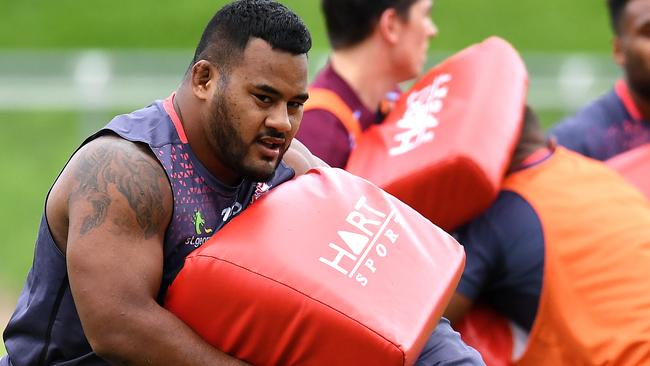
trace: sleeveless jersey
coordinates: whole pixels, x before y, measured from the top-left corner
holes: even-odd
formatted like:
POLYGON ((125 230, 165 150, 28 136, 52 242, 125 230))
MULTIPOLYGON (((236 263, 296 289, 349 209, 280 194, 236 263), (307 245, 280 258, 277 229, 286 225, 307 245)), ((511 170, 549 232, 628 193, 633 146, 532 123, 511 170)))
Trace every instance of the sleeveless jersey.
POLYGON ((650 208, 646 199, 618 175, 601 164, 559 147, 545 163, 511 174, 504 183, 504 189, 513 191, 523 197, 535 210, 542 224, 545 242, 544 277, 538 311, 530 336, 527 348, 517 365, 641 365, 650 360, 650 296, 648 289, 650 282, 650 208))
MULTIPOLYGON (((184 258, 264 192, 293 177, 294 171, 282 162, 269 182, 260 183, 244 180, 237 186, 227 186, 214 177, 201 163, 190 148, 179 118, 173 108, 172 96, 164 101, 159 101, 145 108, 126 115, 117 116, 102 130, 88 139, 85 143, 103 134, 114 133, 127 140, 147 144, 163 167, 171 185, 173 196, 173 217, 165 233, 164 250, 163 279, 158 296, 160 304, 165 292, 184 262, 184 258)), ((67 275, 65 258, 53 240, 44 214, 36 242, 34 260, 16 309, 4 333, 5 344, 9 355, 0 360, 0 366, 18 365, 107 365, 106 361, 94 354, 84 334, 71 294, 67 275)))

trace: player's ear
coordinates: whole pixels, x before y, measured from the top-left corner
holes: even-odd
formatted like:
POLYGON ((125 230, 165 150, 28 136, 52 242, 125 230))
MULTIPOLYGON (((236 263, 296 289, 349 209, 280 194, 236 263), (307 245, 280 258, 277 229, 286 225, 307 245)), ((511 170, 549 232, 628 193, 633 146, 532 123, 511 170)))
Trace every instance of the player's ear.
POLYGON ((626 58, 625 56, 623 44, 624 40, 618 36, 614 36, 612 40, 612 46, 613 56, 614 60, 617 65, 622 66, 625 64, 625 60, 626 58))
POLYGON ((217 69, 213 64, 206 60, 199 60, 191 67, 190 81, 192 90, 196 97, 202 100, 208 100, 212 98, 213 90, 216 80, 218 80, 217 69))
POLYGON ((381 14, 379 20, 377 24, 377 30, 384 40, 391 44, 396 44, 399 40, 399 32, 402 25, 402 21, 394 8, 388 8, 381 14))

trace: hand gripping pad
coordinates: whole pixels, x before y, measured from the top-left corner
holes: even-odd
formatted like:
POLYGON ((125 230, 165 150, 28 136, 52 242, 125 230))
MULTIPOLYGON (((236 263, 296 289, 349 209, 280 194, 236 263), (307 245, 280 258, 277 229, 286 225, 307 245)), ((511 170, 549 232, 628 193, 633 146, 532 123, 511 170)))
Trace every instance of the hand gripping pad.
POLYGON ((607 160, 606 164, 621 174, 633 185, 643 193, 646 197, 650 198, 650 144, 646 144, 615 156, 607 160))
POLYGON ((464 223, 487 208, 495 198, 519 136, 527 89, 527 71, 517 52, 503 39, 492 37, 453 56, 432 69, 397 101, 396 106, 381 125, 374 126, 364 132, 352 152, 346 170, 368 179, 406 203, 441 227, 449 231, 464 223))
POLYGON ((211 344, 224 352, 255 365, 409 365, 414 363, 447 304, 464 266, 464 251, 454 239, 403 203, 366 181, 339 169, 325 168, 314 170, 280 186, 254 203, 187 258, 183 268, 169 289, 165 306, 211 344))

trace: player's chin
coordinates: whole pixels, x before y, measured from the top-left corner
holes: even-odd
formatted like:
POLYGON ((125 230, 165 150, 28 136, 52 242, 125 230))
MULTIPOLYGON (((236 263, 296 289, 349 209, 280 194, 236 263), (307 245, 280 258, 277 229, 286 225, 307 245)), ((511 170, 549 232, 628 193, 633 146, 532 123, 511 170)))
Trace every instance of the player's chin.
POLYGON ((266 182, 272 178, 278 165, 280 160, 276 159, 271 160, 259 160, 252 164, 247 165, 244 170, 244 176, 250 180, 257 182, 266 182))
POLYGON ((422 73, 427 61, 427 56, 426 51, 425 54, 424 52, 418 60, 414 63, 413 70, 415 72, 416 76, 418 76, 422 73))
POLYGON ((421 73, 424 66, 424 60, 414 58, 404 65, 403 70, 404 71, 403 80, 410 80, 418 77, 421 73))

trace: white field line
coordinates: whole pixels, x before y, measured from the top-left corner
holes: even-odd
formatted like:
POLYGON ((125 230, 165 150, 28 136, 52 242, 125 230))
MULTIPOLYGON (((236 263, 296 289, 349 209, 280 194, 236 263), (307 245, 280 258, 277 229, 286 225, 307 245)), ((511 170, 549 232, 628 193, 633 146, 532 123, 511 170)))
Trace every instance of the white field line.
MULTIPOLYGON (((51 51, 14 51, 0 50, 0 110, 68 110, 95 111, 138 108, 156 99, 165 98, 181 81, 189 60, 190 50, 157 50, 108 51, 102 50, 51 51)), ((573 111, 586 102, 609 90, 620 73, 608 54, 554 53, 524 53, 523 57, 530 75, 528 101, 534 108, 573 111)), ((315 50, 310 53, 309 77, 312 78, 327 61, 327 50, 315 50)), ((427 69, 437 63, 452 52, 440 51, 433 48, 427 69)))

